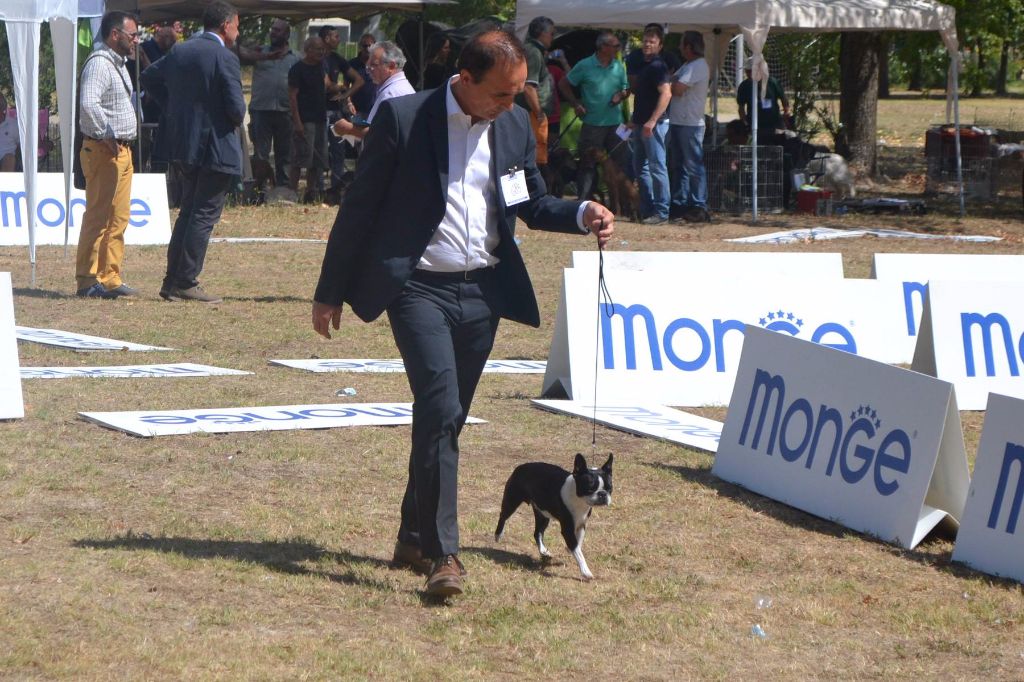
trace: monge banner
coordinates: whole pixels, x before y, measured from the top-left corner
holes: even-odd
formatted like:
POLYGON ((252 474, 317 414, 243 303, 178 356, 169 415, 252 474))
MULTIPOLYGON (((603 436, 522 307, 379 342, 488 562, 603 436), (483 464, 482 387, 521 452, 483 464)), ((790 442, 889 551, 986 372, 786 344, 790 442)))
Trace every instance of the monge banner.
MULTIPOLYGON (((872 265, 872 278, 900 282, 904 305, 904 323, 893 339, 894 344, 898 343, 904 350, 905 359, 900 362, 910 363, 914 353, 928 282, 934 279, 964 281, 1024 281, 1024 255, 938 254, 909 254, 879 253, 874 255, 872 265)), ((965 409, 961 400, 961 409, 965 409)))
MULTIPOLYGON (((132 183, 129 224, 125 234, 125 243, 137 245, 169 243, 171 230, 166 190, 166 182, 164 174, 135 174, 132 183)), ((62 173, 41 173, 37 175, 35 217, 36 245, 63 245, 65 241, 65 217, 70 209, 65 203, 64 177, 62 173)), ((19 173, 0 173, 0 245, 25 245, 29 244, 28 225, 28 208, 23 175, 19 173)), ((68 243, 77 244, 85 207, 85 192, 73 188, 71 193, 68 243)))
POLYGON ((599 302, 596 276, 583 268, 565 269, 563 297, 556 321, 544 384, 544 395, 616 405, 631 402, 649 402, 673 406, 725 405, 730 398, 747 323, 883 362, 895 362, 890 341, 893 330, 903 318, 898 282, 828 278, 808 280, 752 277, 725 271, 714 277, 690 277, 687 273, 663 269, 606 273, 608 300, 599 302))
POLYGON ((1024 401, 995 394, 990 394, 972 482, 952 558, 992 575, 1008 577, 1024 583, 1024 516, 1021 511, 1024 500, 1024 401))
POLYGON ((985 410, 990 391, 1024 399, 1024 379, 1021 375, 1024 352, 1024 282, 960 282, 938 280, 930 282, 913 362, 911 369, 954 383, 960 410, 985 410))
POLYGON ((907 548, 915 547, 947 514, 958 520, 964 508, 969 479, 962 432, 952 385, 930 377, 755 327, 749 326, 737 378, 712 471, 718 477, 807 512, 907 548))

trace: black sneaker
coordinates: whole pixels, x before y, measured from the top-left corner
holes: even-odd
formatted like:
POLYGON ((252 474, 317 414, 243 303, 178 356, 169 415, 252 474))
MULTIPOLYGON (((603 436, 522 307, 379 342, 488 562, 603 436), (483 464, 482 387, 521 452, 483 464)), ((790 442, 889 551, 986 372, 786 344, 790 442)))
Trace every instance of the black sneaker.
POLYGON ((711 222, 711 217, 706 208, 700 207, 691 207, 684 213, 684 220, 693 223, 702 223, 711 222))
POLYGON ((123 283, 113 289, 107 290, 107 293, 113 295, 114 297, 129 296, 138 296, 139 292, 138 290, 123 283))
POLYGON ((650 226, 666 224, 667 218, 662 217, 656 214, 647 217, 642 220, 641 224, 650 226))

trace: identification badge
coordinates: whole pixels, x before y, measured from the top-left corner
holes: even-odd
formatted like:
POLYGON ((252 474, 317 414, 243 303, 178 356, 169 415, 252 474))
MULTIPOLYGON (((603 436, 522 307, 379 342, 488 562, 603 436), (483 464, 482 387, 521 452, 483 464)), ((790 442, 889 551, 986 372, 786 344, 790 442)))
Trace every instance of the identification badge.
POLYGON ((526 185, 525 172, 512 167, 508 172, 502 175, 500 179, 502 194, 504 198, 506 206, 512 206, 529 200, 530 196, 526 185))
POLYGON ((772 110, 773 100, 769 99, 765 99, 761 101, 761 108, 765 110, 772 110))
POLYGON ((630 139, 632 133, 631 129, 621 122, 617 127, 615 131, 616 135, 623 141, 630 139))

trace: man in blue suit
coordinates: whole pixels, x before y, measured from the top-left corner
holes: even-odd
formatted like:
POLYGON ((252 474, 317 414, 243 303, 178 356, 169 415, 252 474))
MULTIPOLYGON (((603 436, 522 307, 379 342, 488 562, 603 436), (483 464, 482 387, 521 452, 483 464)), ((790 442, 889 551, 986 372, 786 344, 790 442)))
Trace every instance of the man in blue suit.
POLYGON ((338 330, 344 302, 364 321, 372 321, 386 311, 414 396, 411 455, 394 560, 428 575, 426 593, 442 597, 461 594, 465 570, 459 558, 457 503, 458 440, 501 317, 539 327, 539 308, 523 260, 513 236, 517 216, 532 228, 580 234, 593 233, 602 247, 614 232, 614 215, 596 202, 565 201, 548 196, 535 161, 536 145, 527 113, 512 101, 525 88, 527 65, 522 43, 510 34, 494 30, 474 36, 460 53, 459 74, 437 89, 388 100, 378 108, 353 181, 340 208, 328 242, 311 314, 315 331, 330 339, 330 326, 338 330))
POLYGON ((210 235, 221 214, 232 178, 241 173, 242 152, 237 130, 245 115, 245 104, 241 90, 239 58, 231 49, 238 35, 238 14, 236 8, 221 0, 215 0, 205 9, 203 17, 204 33, 176 46, 164 57, 149 67, 141 76, 145 90, 155 97, 165 113, 160 133, 167 158, 179 167, 183 181, 180 212, 173 228, 167 256, 167 270, 159 295, 169 301, 190 300, 218 304, 222 299, 205 291, 199 283, 210 235))

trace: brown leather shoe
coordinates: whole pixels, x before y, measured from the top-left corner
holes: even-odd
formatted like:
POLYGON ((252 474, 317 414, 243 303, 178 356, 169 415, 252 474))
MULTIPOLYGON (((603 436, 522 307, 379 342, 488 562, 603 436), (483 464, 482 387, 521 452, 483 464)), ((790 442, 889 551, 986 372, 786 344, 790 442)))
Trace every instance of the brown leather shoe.
POLYGON ((433 566, 433 562, 429 558, 423 557, 421 549, 417 546, 400 542, 395 545, 392 562, 394 564, 403 567, 407 567, 419 574, 424 575, 429 575, 433 566))
POLYGON ((446 597, 460 595, 463 590, 463 577, 465 569, 455 554, 449 554, 435 562, 426 583, 426 593, 431 596, 446 597))

